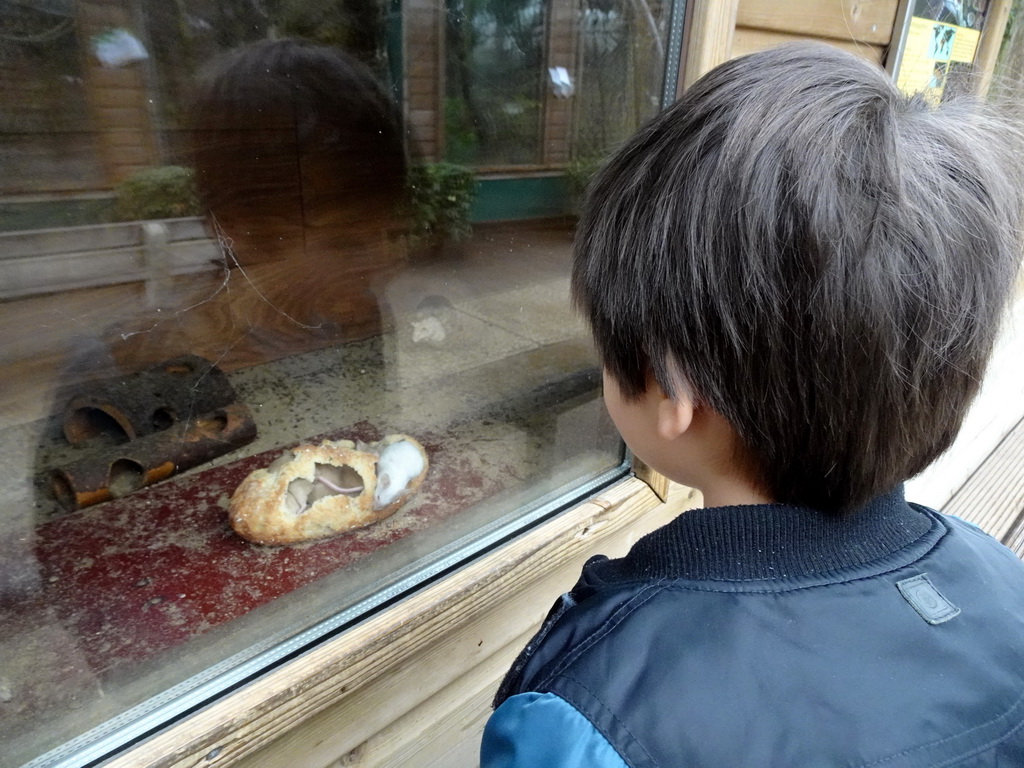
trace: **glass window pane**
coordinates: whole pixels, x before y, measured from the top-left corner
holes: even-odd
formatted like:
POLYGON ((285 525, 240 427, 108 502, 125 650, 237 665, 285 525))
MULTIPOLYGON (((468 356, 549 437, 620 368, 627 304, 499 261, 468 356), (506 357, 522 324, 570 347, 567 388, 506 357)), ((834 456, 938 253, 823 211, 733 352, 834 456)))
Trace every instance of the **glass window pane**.
POLYGON ((595 161, 631 135, 658 111, 661 82, 665 66, 665 32, 670 4, 645 0, 583 0, 575 110, 573 157, 579 162, 595 161))
POLYGON ((117 718, 126 723, 202 684, 215 690, 246 664, 260 665, 343 624, 626 472, 623 447, 601 404, 599 362, 568 298, 572 227, 564 170, 570 157, 598 157, 652 112, 664 68, 641 44, 663 34, 665 9, 629 4, 598 9, 616 43, 595 43, 594 11, 553 3, 420 0, 102 0, 20 0, 0 5, 0 520, 0 767, 19 766, 117 718), (532 165, 513 181, 473 175, 475 166, 532 165), (547 69, 564 65, 572 89, 556 93, 547 69))
POLYGON ((475 165, 519 165, 540 163, 541 126, 544 98, 543 68, 545 55, 547 5, 539 0, 447 0, 445 51, 445 155, 450 161, 475 165))

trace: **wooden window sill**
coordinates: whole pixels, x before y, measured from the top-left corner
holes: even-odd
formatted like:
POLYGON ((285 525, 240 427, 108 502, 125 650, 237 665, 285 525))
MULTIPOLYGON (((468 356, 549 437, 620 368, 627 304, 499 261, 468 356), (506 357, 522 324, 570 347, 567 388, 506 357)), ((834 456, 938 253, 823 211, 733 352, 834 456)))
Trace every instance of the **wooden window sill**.
POLYGON ((573 586, 583 563, 593 554, 623 555, 638 538, 700 502, 698 492, 673 484, 639 464, 631 476, 464 567, 198 712, 113 759, 109 766, 171 767, 240 765, 248 767, 295 766, 476 766, 479 737, 499 681, 559 594, 573 586))

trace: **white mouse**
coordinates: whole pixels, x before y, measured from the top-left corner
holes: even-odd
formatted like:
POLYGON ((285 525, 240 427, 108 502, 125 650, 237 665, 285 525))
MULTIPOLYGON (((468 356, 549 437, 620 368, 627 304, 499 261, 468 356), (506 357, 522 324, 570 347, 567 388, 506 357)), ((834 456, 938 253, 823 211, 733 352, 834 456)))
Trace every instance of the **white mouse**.
POLYGON ((382 451, 377 463, 377 483, 374 495, 374 507, 381 508, 391 503, 406 489, 410 482, 421 474, 425 467, 423 455, 414 445, 406 441, 399 441, 386 446, 382 451))

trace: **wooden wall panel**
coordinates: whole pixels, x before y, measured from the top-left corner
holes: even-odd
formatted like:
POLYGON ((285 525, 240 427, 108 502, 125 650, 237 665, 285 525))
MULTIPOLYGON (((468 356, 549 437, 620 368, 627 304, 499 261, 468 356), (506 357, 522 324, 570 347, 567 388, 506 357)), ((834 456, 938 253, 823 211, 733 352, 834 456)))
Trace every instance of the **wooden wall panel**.
POLYGON ((734 57, 801 40, 815 40, 836 46, 879 64, 883 65, 893 33, 899 0, 694 0, 686 53, 685 87, 714 66, 734 57))
MULTIPOLYGON (((806 36, 746 28, 737 28, 734 34, 732 48, 733 57, 744 55, 753 52, 770 48, 786 43, 810 39, 806 36)), ((828 39, 817 39, 821 42, 827 43, 848 51, 868 60, 880 64, 884 63, 887 47, 882 45, 875 45, 848 40, 828 39)))
MULTIPOLYGON (((93 54, 89 45, 84 45, 85 52, 82 69, 91 116, 91 128, 95 133, 98 149, 108 185, 115 184, 138 170, 157 165, 160 161, 155 129, 148 110, 148 93, 144 68, 138 63, 112 68, 103 67, 93 54), (112 143, 107 140, 114 133, 120 133, 118 140, 112 143)), ((77 7, 78 34, 81 40, 88 41, 108 27, 133 27, 127 3, 122 0, 83 0, 77 7)))
POLYGON ((549 13, 549 32, 547 38, 547 51, 545 67, 542 72, 542 79, 546 93, 544 108, 543 141, 543 164, 563 164, 569 161, 571 133, 570 129, 574 99, 557 97, 550 88, 547 67, 565 67, 571 77, 576 78, 575 66, 577 58, 576 52, 578 43, 580 10, 578 0, 552 0, 549 13))
POLYGON ((852 40, 880 45, 889 44, 900 0, 740 0, 736 24, 740 27, 774 31, 807 37, 852 40))
MULTIPOLYGON (((72 192, 101 188, 105 183, 101 164, 97 159, 96 137, 89 125, 90 110, 85 87, 78 77, 82 72, 74 63, 74 56, 85 44, 77 39, 73 28, 55 40, 37 45, 22 45, 0 42, 0 194, 72 192), (54 57, 59 51, 68 57, 58 62, 54 57)), ((0 3, 0 19, 6 14, 6 6, 0 3)))
POLYGON ((684 59, 684 68, 681 83, 683 91, 703 74, 732 57, 733 40, 738 10, 739 0, 692 0, 684 59))
POLYGON ((403 7, 404 58, 406 75, 404 107, 413 139, 411 148, 414 158, 425 161, 439 160, 443 157, 442 132, 444 93, 443 52, 443 4, 438 0, 405 0, 403 7))
POLYGON ((989 6, 984 28, 975 60, 976 65, 981 74, 981 81, 979 85, 979 91, 983 94, 988 92, 999 57, 1005 32, 1008 22, 1013 0, 992 0, 989 6))

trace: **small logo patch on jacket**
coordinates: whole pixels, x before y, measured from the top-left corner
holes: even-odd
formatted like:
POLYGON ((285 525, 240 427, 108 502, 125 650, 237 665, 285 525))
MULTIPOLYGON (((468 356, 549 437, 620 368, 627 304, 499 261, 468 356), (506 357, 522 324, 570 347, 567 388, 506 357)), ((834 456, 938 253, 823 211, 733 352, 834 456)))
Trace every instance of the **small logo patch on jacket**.
POLYGON ((895 583, 904 598, 925 621, 934 626, 946 622, 959 615, 960 609, 944 597, 932 583, 925 573, 917 576, 905 579, 895 583))

